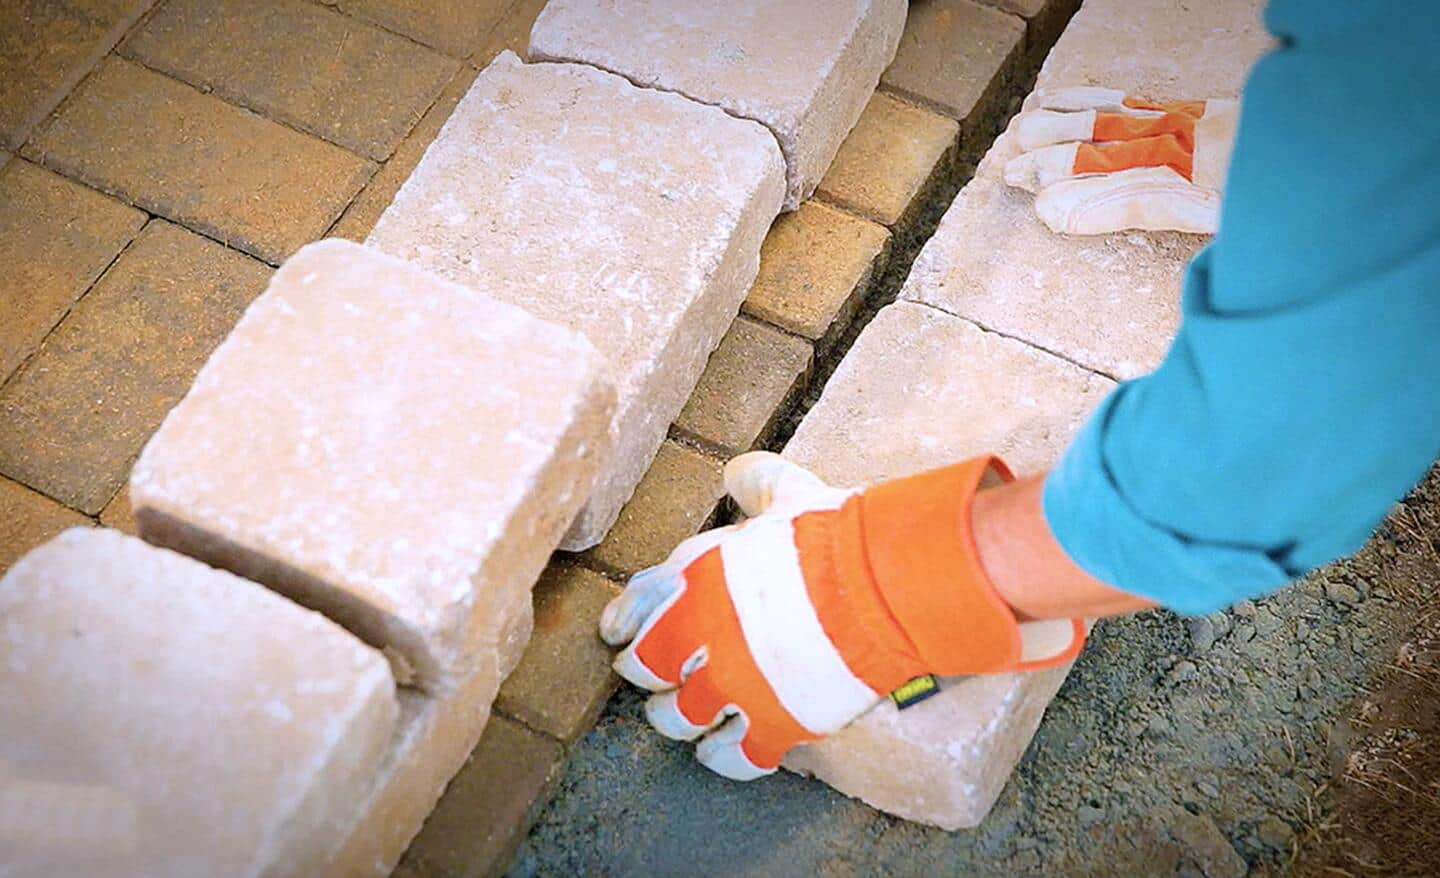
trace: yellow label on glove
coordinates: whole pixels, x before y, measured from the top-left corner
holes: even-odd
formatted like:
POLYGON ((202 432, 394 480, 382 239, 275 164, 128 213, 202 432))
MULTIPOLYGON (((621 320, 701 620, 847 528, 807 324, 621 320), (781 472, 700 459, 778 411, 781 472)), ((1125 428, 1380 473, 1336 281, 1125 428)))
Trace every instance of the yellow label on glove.
POLYGON ((940 692, 937 679, 932 675, 924 675, 911 680, 892 692, 890 697, 900 711, 940 692))

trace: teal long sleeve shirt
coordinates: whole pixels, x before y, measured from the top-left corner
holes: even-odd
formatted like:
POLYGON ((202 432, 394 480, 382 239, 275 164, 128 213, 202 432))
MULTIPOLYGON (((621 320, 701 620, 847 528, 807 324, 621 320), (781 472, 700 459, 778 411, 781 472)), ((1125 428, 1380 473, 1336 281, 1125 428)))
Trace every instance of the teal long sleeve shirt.
POLYGON ((1204 613, 1274 589, 1320 565, 1355 551, 1440 453, 1440 24, 1440 2, 1379 2, 1363 0, 1273 0, 1265 20, 1280 45, 1256 63, 1246 84, 1218 234, 1188 267, 1184 280, 1181 328, 1161 366, 1147 377, 1124 383, 1107 398, 1046 480, 1043 512, 1059 542, 1082 569, 1101 580, 1184 613, 1204 613))

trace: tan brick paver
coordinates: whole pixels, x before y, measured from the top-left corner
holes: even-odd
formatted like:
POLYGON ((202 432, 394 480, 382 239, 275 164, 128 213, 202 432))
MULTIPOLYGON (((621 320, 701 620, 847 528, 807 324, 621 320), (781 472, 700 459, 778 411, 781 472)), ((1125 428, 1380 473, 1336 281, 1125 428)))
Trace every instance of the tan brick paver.
POLYGON ((726 458, 754 449, 768 440, 779 416, 803 389, 813 356, 809 342, 744 316, 737 319, 710 359, 696 389, 675 422, 675 433, 726 458))
POLYGON ((25 154, 53 169, 275 264, 306 242, 321 235, 370 176, 373 164, 333 145, 275 123, 129 61, 108 58, 63 107, 53 122, 33 138, 25 154))
POLYGON ((372 22, 457 58, 467 58, 481 47, 485 38, 508 10, 514 0, 323 0, 332 4, 338 3, 341 10, 360 19, 372 22))
POLYGON ((966 0, 927 0, 913 4, 895 61, 881 78, 884 86, 962 123, 962 136, 982 129, 988 131, 1003 109, 1010 79, 1016 72, 1023 53, 1026 30, 1024 22, 1015 16, 966 0))
POLYGON ((564 752, 557 742, 505 717, 493 717, 469 760, 452 780, 440 805, 436 807, 406 854, 397 875, 457 878, 488 878, 504 871, 539 808, 531 803, 544 802, 545 793, 561 773, 564 752))
POLYGON ((618 680, 611 669, 612 651, 598 636, 598 621, 605 605, 620 592, 620 587, 602 575, 582 567, 557 563, 549 568, 534 589, 535 631, 519 665, 502 686, 495 709, 568 744, 591 727, 618 680))
POLYGON ((1021 17, 1026 21, 1026 64, 1033 68, 1039 66, 1049 49, 1059 37, 1069 19, 1081 5, 1081 0, 977 0, 984 4, 1021 17))
POLYGON ((957 122, 925 109, 911 105, 883 92, 876 92, 842 146, 816 191, 820 197, 861 216, 890 227, 907 225, 913 218, 911 208, 923 200, 920 195, 949 172, 959 131, 957 122))
POLYGON ((134 512, 130 502, 128 485, 125 485, 105 507, 99 517, 102 525, 130 535, 138 535, 138 527, 134 517, 134 512))
POLYGON ((263 289, 271 271, 262 263, 158 219, 147 225, 123 256, 47 339, 37 354, 0 390, 0 472, 90 515, 98 514, 118 490, 139 450, 171 406, 183 396, 204 360, 235 323, 245 306, 263 289))
POLYGON ((432 143, 456 106, 473 83, 478 73, 473 67, 462 66, 445 87, 439 97, 380 169, 355 198, 329 232, 330 236, 363 242, 432 143))
POLYGON ((721 461, 667 439, 604 541, 579 557, 586 564, 611 575, 625 576, 662 562, 679 542, 701 530, 710 520, 723 494, 721 461))
POLYGON ((509 50, 522 57, 527 55, 532 26, 548 0, 513 0, 513 4, 496 23, 472 56, 471 61, 478 67, 483 67, 502 51, 509 50))
POLYGON ((887 257, 889 234, 884 227, 812 200, 776 220, 762 246, 760 272, 745 301, 744 312, 818 343, 821 355, 836 331, 848 325, 887 257))
POLYGON ((139 231, 146 221, 145 214, 21 159, 0 169, 0 386, 13 373, 139 231))
POLYGON ((0 476, 0 574, 24 554, 69 527, 84 526, 91 523, 87 518, 20 484, 0 476))
POLYGON ((271 118, 282 121, 375 160, 386 159, 459 67, 457 62, 412 41, 304 0, 168 0, 120 47, 121 54, 271 118))
POLYGON ((17 150, 33 130, 60 102, 155 0, 6 0, 0 4, 0 145, 17 150))

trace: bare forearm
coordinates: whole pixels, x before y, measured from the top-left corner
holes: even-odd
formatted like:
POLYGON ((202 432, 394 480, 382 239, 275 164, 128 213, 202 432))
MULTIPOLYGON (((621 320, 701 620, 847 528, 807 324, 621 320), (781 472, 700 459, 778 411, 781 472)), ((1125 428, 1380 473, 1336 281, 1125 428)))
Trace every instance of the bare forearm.
POLYGON ((1099 617, 1128 613, 1154 606, 1154 602, 1116 589, 1088 575, 1071 561, 1053 536, 1043 514, 1041 499, 1044 476, 1038 475, 982 490, 976 494, 972 511, 974 537, 982 564, 997 590, 1022 620, 1076 617, 1099 617))

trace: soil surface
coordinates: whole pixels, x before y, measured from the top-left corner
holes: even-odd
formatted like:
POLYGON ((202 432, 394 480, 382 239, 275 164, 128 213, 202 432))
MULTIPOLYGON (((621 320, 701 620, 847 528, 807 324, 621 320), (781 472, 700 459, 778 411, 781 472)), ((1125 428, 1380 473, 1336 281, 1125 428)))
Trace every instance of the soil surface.
MULTIPOLYGON (((1370 690, 1395 676, 1391 667, 1427 657, 1415 627, 1440 578, 1440 475, 1431 474, 1357 556, 1324 568, 1290 588, 1211 616, 1188 618, 1158 610, 1100 623, 992 814, 977 830, 949 833, 888 817, 815 781, 783 773, 745 785, 718 778, 693 761, 690 746, 662 739, 644 724, 640 695, 626 686, 575 752, 557 795, 522 848, 511 875, 1138 875, 1235 876, 1283 873, 1298 855, 1312 874, 1379 874, 1356 869, 1343 840, 1363 829, 1364 803, 1339 810, 1332 781, 1354 771, 1360 744, 1369 748, 1371 780, 1385 772, 1374 764, 1414 737, 1356 724, 1375 713, 1370 690), (1344 872, 1324 871, 1330 861, 1348 863, 1344 872)), ((1406 814, 1424 799, 1402 799, 1394 833, 1404 837, 1436 814, 1406 814)))

